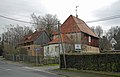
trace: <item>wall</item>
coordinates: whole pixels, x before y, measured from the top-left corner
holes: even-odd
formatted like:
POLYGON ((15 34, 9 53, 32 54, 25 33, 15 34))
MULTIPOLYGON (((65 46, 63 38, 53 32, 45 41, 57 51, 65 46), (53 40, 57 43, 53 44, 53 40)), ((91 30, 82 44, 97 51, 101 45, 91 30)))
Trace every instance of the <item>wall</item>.
POLYGON ((36 56, 36 49, 40 49, 41 50, 37 52, 38 55, 43 56, 43 48, 39 45, 27 45, 29 46, 24 46, 27 50, 28 51, 28 55, 31 56, 36 56))
POLYGON ((34 42, 35 45, 39 45, 48 44, 46 43, 50 42, 50 38, 48 36, 45 32, 42 32, 42 34, 38 36, 38 37, 34 42))
POLYGON ((82 51, 80 52, 85 53, 100 53, 99 48, 97 47, 95 47, 87 45, 82 45, 82 51))
POLYGON ((89 45, 95 47, 99 47, 99 38, 94 37, 85 33, 82 32, 81 35, 81 43, 84 44, 89 45), (90 36, 91 39, 89 39, 90 36))
POLYGON ((77 33, 70 33, 66 35, 74 42, 81 43, 81 32, 77 33), (76 40, 76 38, 77 38, 77 39, 76 40))
MULTIPOLYGON (((57 56, 58 58, 59 54, 59 44, 52 44, 44 46, 44 56, 54 57, 57 56)), ((65 53, 69 53, 73 48, 74 47, 70 44, 67 44, 63 43, 63 46, 65 53)), ((60 54, 62 54, 63 53, 61 45, 60 46, 60 54)))
POLYGON ((59 52, 59 51, 55 51, 55 47, 58 47, 58 50, 59 50, 58 44, 53 44, 45 46, 44 47, 44 56, 46 56, 53 57, 58 56, 59 52))

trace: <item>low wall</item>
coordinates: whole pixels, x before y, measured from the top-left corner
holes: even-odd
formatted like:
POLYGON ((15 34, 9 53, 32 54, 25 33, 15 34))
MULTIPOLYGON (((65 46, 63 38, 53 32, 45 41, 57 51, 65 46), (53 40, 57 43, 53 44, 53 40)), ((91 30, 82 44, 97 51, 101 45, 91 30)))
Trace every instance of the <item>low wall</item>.
POLYGON ((87 45, 83 45, 82 48, 83 48, 82 53, 100 53, 99 48, 97 47, 95 47, 87 45))

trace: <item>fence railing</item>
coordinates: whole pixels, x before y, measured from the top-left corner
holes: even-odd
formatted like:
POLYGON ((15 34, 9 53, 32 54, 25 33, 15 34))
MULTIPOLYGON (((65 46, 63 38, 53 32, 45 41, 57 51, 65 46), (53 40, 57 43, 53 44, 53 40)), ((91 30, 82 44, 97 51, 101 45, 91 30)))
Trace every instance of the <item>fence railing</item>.
POLYGON ((5 55, 5 57, 7 60, 19 62, 19 61, 26 62, 34 63, 43 64, 58 64, 59 62, 59 58, 57 57, 47 57, 35 56, 21 55, 20 55, 9 54, 5 55))

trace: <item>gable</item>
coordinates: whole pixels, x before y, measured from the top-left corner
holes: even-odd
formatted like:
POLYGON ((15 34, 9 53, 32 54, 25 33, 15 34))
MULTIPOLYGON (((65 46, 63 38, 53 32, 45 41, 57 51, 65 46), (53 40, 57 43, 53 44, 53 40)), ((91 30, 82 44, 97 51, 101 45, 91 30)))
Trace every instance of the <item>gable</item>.
POLYGON ((86 33, 90 35, 98 38, 98 37, 87 25, 84 21, 71 15, 70 15, 62 25, 61 28, 61 32, 64 33, 71 33, 82 32, 86 33))
POLYGON ((61 32, 67 34, 65 33, 70 33, 79 32, 80 31, 77 25, 72 17, 73 16, 69 16, 67 20, 61 25, 61 32))
POLYGON ((45 34, 45 38, 48 38, 49 41, 50 39, 46 32, 44 31, 35 31, 35 32, 29 35, 24 36, 23 41, 22 39, 21 43, 33 42, 32 41, 34 42, 40 38, 42 34, 43 37, 45 34), (43 36, 43 34, 44 34, 44 35, 43 36))
POLYGON ((92 36, 97 37, 98 37, 90 28, 84 21, 80 19, 73 16, 74 19, 81 32, 83 32, 92 36))
POLYGON ((50 39, 47 33, 45 31, 41 33, 41 36, 40 34, 34 42, 34 44, 38 45, 42 45, 47 44, 50 40, 50 39))

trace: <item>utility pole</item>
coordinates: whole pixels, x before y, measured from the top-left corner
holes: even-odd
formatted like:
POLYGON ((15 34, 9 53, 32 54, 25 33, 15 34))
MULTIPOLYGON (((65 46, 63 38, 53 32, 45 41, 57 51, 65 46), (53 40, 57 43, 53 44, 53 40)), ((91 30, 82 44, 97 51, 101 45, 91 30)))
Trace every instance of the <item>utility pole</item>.
POLYGON ((58 20, 58 25, 59 37, 60 41, 59 42, 59 65, 60 63, 60 44, 61 44, 63 55, 64 62, 65 70, 66 68, 66 60, 65 53, 63 45, 62 36, 60 26, 60 22, 58 20))
MULTIPOLYGON (((60 46, 61 42, 59 40, 59 69, 60 67, 60 46)), ((59 24, 60 25, 58 20, 58 27, 59 34, 58 39, 60 39, 60 30, 59 27, 60 28, 59 24)))

